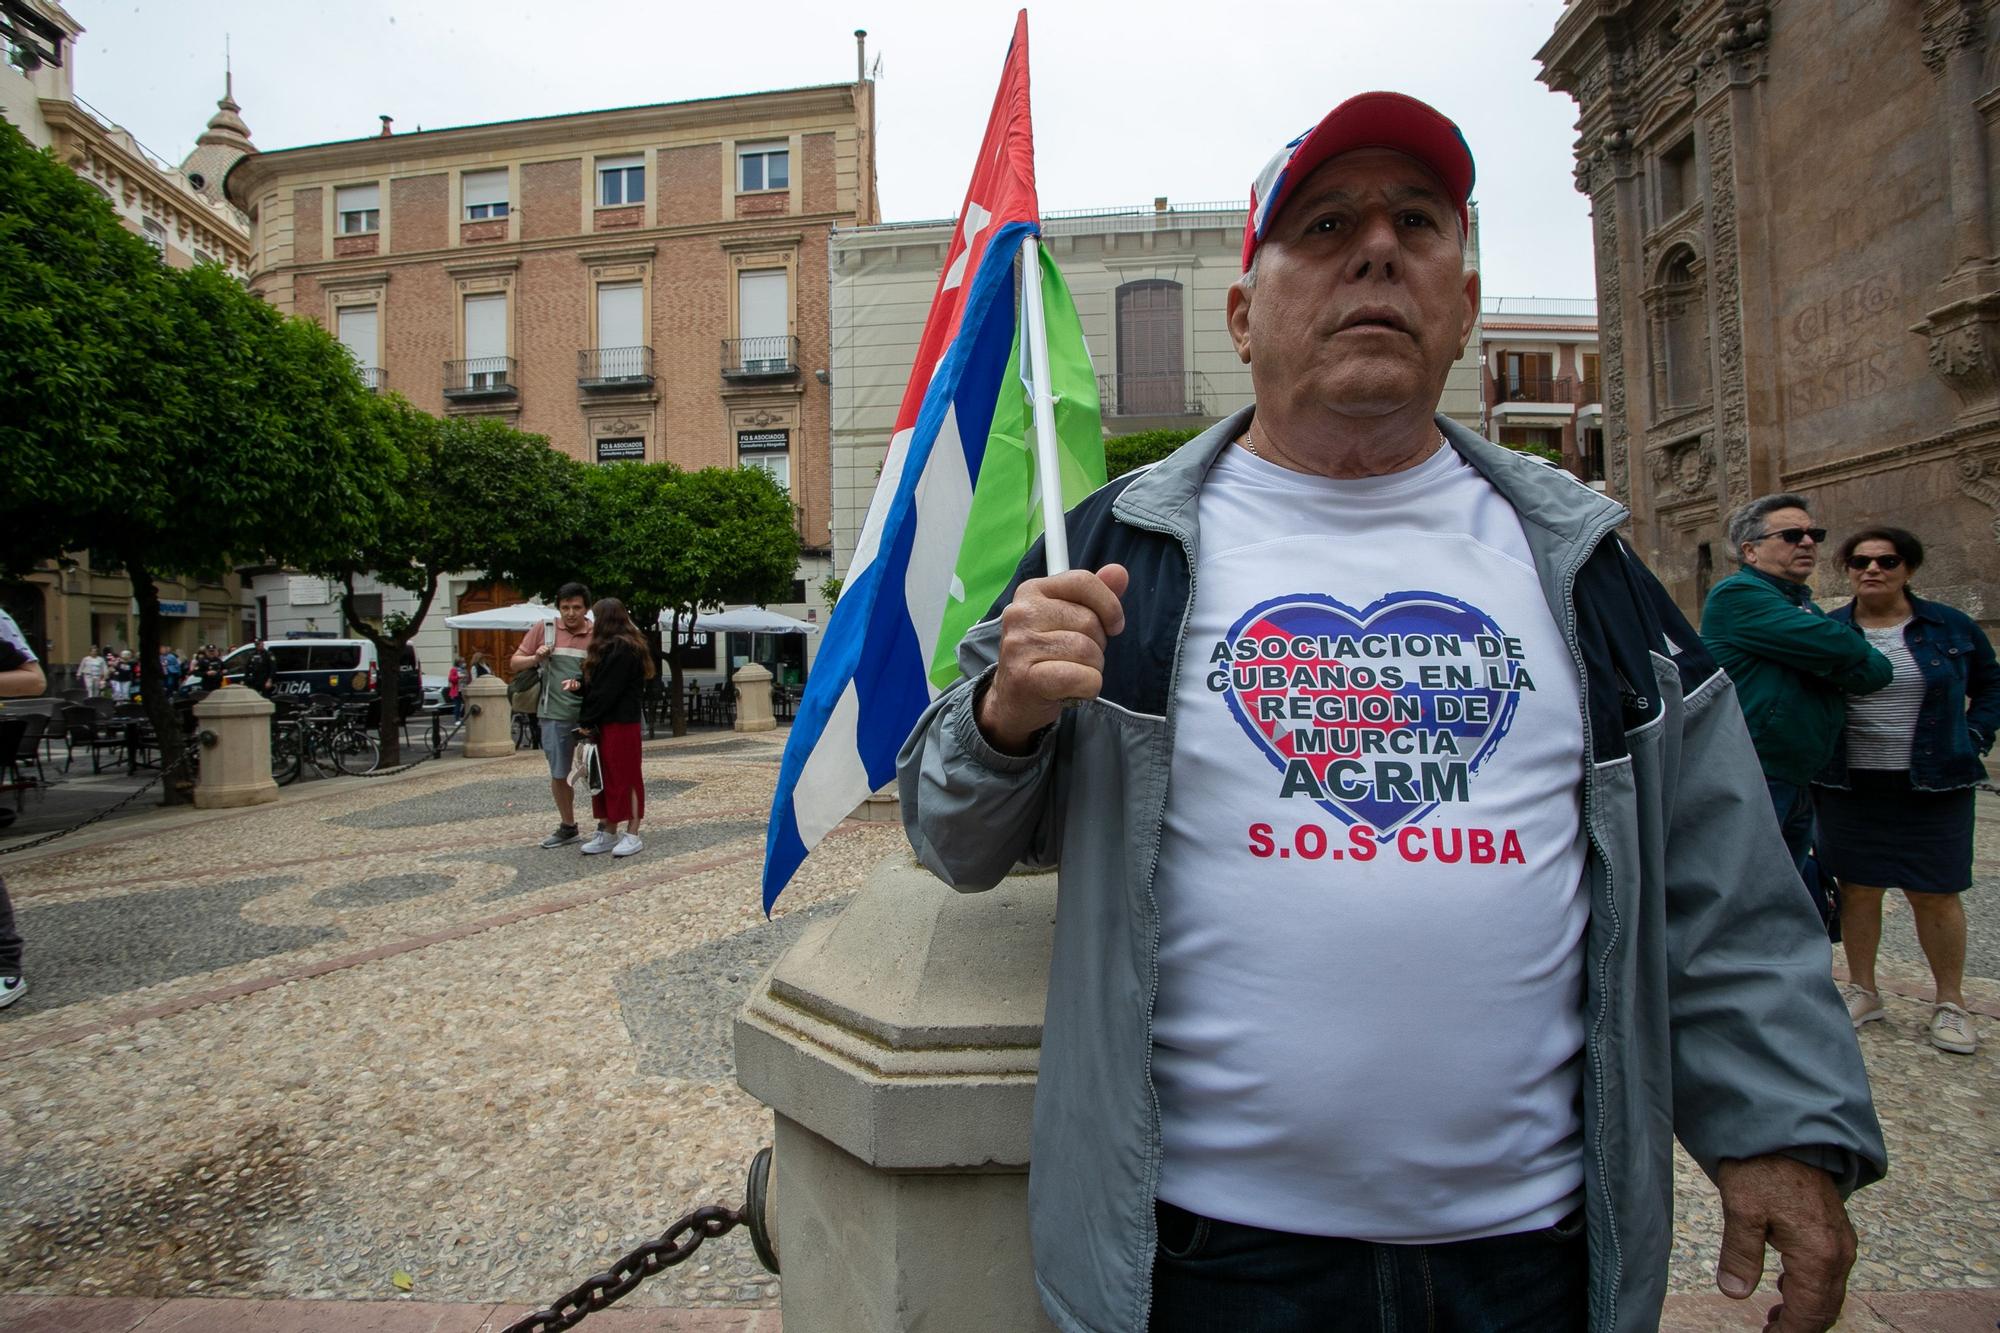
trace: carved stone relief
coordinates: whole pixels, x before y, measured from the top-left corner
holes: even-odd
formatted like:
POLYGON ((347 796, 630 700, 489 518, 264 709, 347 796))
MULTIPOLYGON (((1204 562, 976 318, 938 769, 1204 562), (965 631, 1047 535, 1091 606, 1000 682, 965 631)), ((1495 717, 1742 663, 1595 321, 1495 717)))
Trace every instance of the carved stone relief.
POLYGON ((2000 542, 2000 456, 1982 458, 1968 454, 1957 461, 1958 484, 1961 492, 1996 512, 1990 530, 1996 540, 2000 542))
POLYGON ((1614 190, 1608 182, 1594 200, 1600 342, 1605 414, 1606 487, 1612 498, 1630 504, 1628 455, 1629 443, 1621 286, 1619 266, 1619 225, 1614 190))
POLYGON ((1731 116, 1726 106, 1707 121, 1706 132, 1709 166, 1709 290, 1713 304, 1715 340, 1714 361, 1717 371, 1716 413, 1727 505, 1741 504, 1750 498, 1747 398, 1743 361, 1742 304, 1738 255, 1737 217, 1731 116))

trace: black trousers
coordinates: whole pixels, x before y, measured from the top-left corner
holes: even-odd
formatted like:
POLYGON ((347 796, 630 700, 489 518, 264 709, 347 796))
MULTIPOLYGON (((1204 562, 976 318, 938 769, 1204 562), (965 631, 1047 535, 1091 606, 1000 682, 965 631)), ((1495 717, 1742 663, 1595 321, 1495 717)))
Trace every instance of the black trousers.
POLYGON ((1547 1229, 1446 1244, 1402 1245, 1293 1234, 1211 1219, 1162 1202, 1155 1206, 1161 1234, 1154 1269, 1151 1333, 1512 1333, 1582 1333, 1586 1329, 1588 1254, 1582 1209, 1547 1229))

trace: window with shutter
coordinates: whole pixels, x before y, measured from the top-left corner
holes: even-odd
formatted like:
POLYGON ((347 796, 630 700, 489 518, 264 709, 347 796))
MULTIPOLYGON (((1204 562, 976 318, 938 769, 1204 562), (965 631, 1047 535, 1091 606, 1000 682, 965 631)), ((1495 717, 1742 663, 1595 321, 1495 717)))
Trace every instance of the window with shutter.
POLYGON ((464 303, 466 368, 467 387, 474 389, 493 388, 507 383, 507 297, 503 294, 467 297, 464 303))
POLYGON ((1178 415, 1187 409, 1181 285, 1165 279, 1147 279, 1124 284, 1116 293, 1118 341, 1117 354, 1117 410, 1120 415, 1178 415))
POLYGON ((508 191, 508 173, 505 169, 465 173, 461 179, 465 220, 483 220, 507 217, 510 210, 508 191))
POLYGON ((380 189, 377 183, 337 188, 335 192, 338 232, 343 235, 373 233, 380 229, 380 189))

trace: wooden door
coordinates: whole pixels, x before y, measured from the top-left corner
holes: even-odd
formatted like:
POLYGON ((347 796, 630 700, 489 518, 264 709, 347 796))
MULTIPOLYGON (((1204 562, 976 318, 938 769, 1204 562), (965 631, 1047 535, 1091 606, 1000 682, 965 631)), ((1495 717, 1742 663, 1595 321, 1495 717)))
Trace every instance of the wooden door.
MULTIPOLYGON (((482 651, 486 653, 495 672, 507 680, 513 673, 509 663, 525 632, 516 630, 487 630, 483 631, 456 631, 456 653, 470 663, 475 652, 482 651)), ((458 601, 459 614, 513 605, 523 599, 513 585, 503 582, 472 583, 458 601)), ((435 665, 425 664, 426 673, 441 676, 448 675, 450 662, 435 665)))
POLYGON ((1170 280, 1148 279, 1125 284, 1116 293, 1118 332, 1117 361, 1118 381, 1117 410, 1120 415, 1177 415, 1186 412, 1185 374, 1181 285, 1170 280))

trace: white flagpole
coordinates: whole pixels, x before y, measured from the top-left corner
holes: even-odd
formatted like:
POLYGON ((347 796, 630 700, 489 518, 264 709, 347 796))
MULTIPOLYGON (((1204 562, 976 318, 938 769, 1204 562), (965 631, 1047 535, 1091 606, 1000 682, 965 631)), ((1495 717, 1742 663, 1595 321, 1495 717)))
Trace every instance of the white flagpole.
POLYGON ((1055 423, 1045 319, 1040 288, 1040 249, 1037 237, 1030 235, 1022 243, 1022 288, 1036 439, 1037 472, 1044 516, 1046 568, 1049 575, 1067 572, 1070 567, 1064 516, 1059 444, 1055 423))

